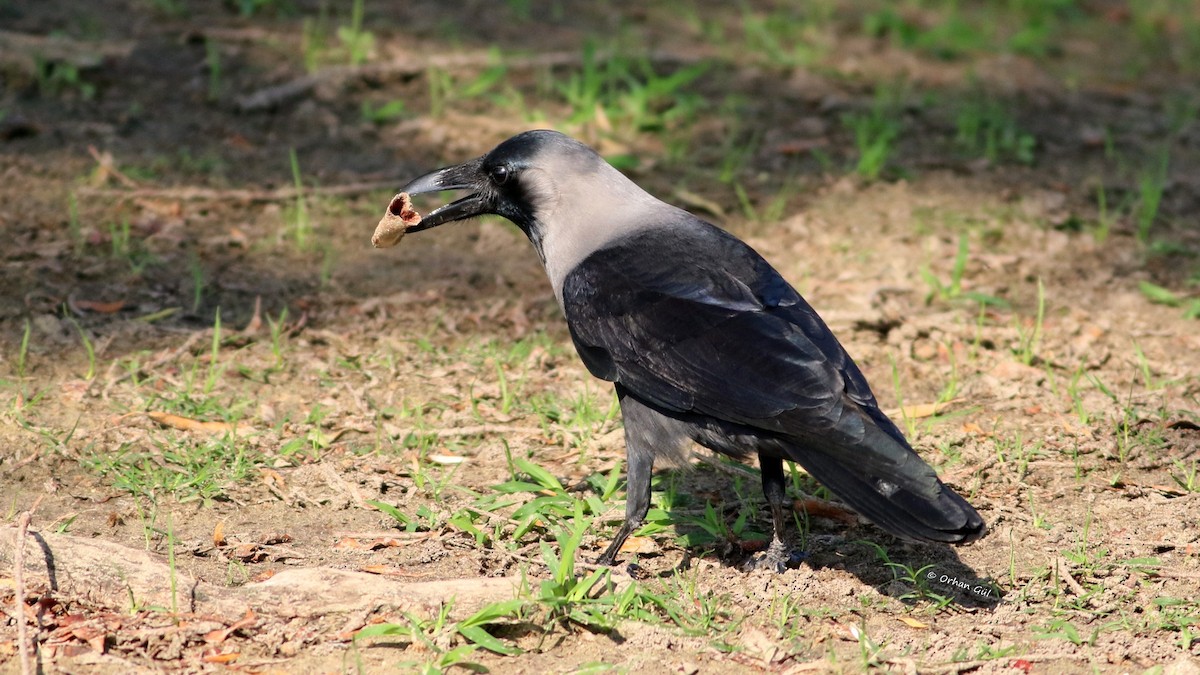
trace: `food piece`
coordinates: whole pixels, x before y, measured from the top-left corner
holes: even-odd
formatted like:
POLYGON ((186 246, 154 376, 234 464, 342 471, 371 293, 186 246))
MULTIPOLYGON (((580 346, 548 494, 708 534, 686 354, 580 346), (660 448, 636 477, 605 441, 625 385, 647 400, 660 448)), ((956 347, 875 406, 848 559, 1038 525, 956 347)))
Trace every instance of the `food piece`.
POLYGON ((403 192, 398 194, 393 198, 378 225, 372 237, 372 245, 377 248, 385 248, 395 246, 409 229, 419 224, 423 217, 413 207, 410 195, 403 192))

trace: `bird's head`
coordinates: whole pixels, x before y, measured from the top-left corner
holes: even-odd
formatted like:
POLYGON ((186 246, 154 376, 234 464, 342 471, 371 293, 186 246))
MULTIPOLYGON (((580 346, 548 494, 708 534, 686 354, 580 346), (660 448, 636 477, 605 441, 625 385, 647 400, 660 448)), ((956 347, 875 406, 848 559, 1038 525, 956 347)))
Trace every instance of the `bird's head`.
POLYGON ((470 194, 426 214, 417 229, 424 229, 485 214, 501 215, 528 231, 540 216, 553 211, 561 199, 561 183, 572 176, 589 174, 605 163, 593 150, 566 135, 550 130, 536 130, 522 133, 508 139, 483 156, 458 165, 441 168, 411 181, 402 191, 414 195, 424 193, 452 190, 469 190, 470 194))
POLYGON ((453 190, 468 190, 468 195, 427 213, 411 232, 486 214, 501 215, 525 231, 541 257, 557 294, 561 289, 563 276, 588 254, 633 231, 675 219, 678 211, 655 199, 606 162, 597 152, 576 140, 553 130, 534 130, 511 137, 485 155, 456 166, 441 168, 414 180, 401 190, 413 194, 453 190))

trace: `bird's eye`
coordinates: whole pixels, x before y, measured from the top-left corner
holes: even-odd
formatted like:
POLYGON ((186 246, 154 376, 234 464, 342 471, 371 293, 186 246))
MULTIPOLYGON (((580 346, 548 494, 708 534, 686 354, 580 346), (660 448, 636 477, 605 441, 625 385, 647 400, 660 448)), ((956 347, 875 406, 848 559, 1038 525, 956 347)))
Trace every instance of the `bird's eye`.
POLYGON ((508 181, 512 173, 512 172, 509 166, 505 164, 500 164, 490 169, 490 175, 494 183, 498 185, 503 185, 508 181))

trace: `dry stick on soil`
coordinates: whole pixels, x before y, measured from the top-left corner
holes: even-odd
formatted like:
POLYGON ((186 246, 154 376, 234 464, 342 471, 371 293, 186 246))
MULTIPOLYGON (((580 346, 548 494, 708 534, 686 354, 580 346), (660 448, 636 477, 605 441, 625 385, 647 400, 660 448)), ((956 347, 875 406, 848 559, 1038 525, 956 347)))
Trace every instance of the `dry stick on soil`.
POLYGON ((18 627, 18 645, 22 675, 28 675, 32 672, 29 655, 29 642, 27 632, 27 624, 24 604, 25 596, 24 573, 23 575, 25 541, 32 514, 27 510, 21 514, 17 522, 16 548, 14 558, 14 604, 15 617, 18 627))
MULTIPOLYGON (((271 202, 293 200, 298 196, 298 190, 294 187, 283 187, 272 190, 222 190, 194 187, 172 188, 142 188, 126 190, 104 188, 82 187, 76 191, 78 195, 90 197, 107 197, 121 199, 160 199, 188 201, 271 202)), ((317 186, 307 186, 303 188, 303 195, 341 196, 394 188, 400 179, 385 181, 372 181, 323 187, 317 186)))
POLYGON ((535 435, 543 433, 543 429, 534 427, 486 424, 480 425, 466 426, 457 428, 441 429, 425 431, 412 432, 422 436, 432 436, 438 438, 451 438, 465 436, 506 434, 522 434, 535 435))
MULTIPOLYGON (((495 57, 489 52, 471 52, 458 54, 440 54, 421 56, 407 54, 388 62, 351 66, 332 67, 279 84, 268 87, 238 98, 235 105, 243 112, 264 110, 276 107, 290 100, 302 97, 318 86, 340 86, 353 79, 377 78, 420 75, 431 69, 452 70, 487 67, 495 64, 495 57)), ((547 67, 582 66, 583 54, 563 51, 503 59, 504 65, 510 69, 527 69, 547 67)), ((654 63, 686 63, 693 60, 679 55, 654 53, 648 57, 654 63)), ((597 62, 605 61, 611 54, 607 52, 594 55, 597 62)))
POLYGON ((18 646, 20 654, 21 675, 30 675, 32 671, 29 655, 29 641, 27 631, 27 624, 24 603, 26 595, 24 579, 24 552, 27 535, 33 512, 40 503, 43 497, 39 496, 30 509, 20 514, 17 523, 17 530, 14 543, 14 609, 15 613, 14 618, 18 626, 18 646))
POLYGON ((1082 600, 1088 593, 1070 573, 1069 564, 1065 558, 1058 558, 1056 562, 1060 578, 1067 584, 1075 595, 1082 600))
POLYGON ((118 60, 128 58, 134 47, 134 41, 79 41, 60 35, 41 36, 9 31, 0 31, 0 65, 5 65, 35 76, 42 63, 66 63, 80 69, 99 68, 107 59, 118 60))

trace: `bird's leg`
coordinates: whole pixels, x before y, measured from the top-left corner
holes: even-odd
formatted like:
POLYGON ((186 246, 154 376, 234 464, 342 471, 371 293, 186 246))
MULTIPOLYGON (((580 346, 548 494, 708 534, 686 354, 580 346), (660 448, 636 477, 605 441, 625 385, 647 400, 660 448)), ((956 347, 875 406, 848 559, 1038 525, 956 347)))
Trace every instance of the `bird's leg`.
POLYGON ((630 426, 627 421, 626 433, 627 449, 627 499, 625 520, 611 543, 596 561, 598 565, 611 566, 625 541, 635 529, 641 526, 649 510, 651 494, 651 482, 654 455, 652 450, 645 449, 638 443, 631 442, 630 426))
POLYGON ((788 564, 792 559, 792 551, 788 543, 787 529, 788 519, 785 513, 786 495, 786 479, 782 458, 759 455, 763 491, 771 510, 773 525, 773 539, 763 556, 754 560, 751 564, 753 569, 767 569, 781 573, 786 570, 788 564))

